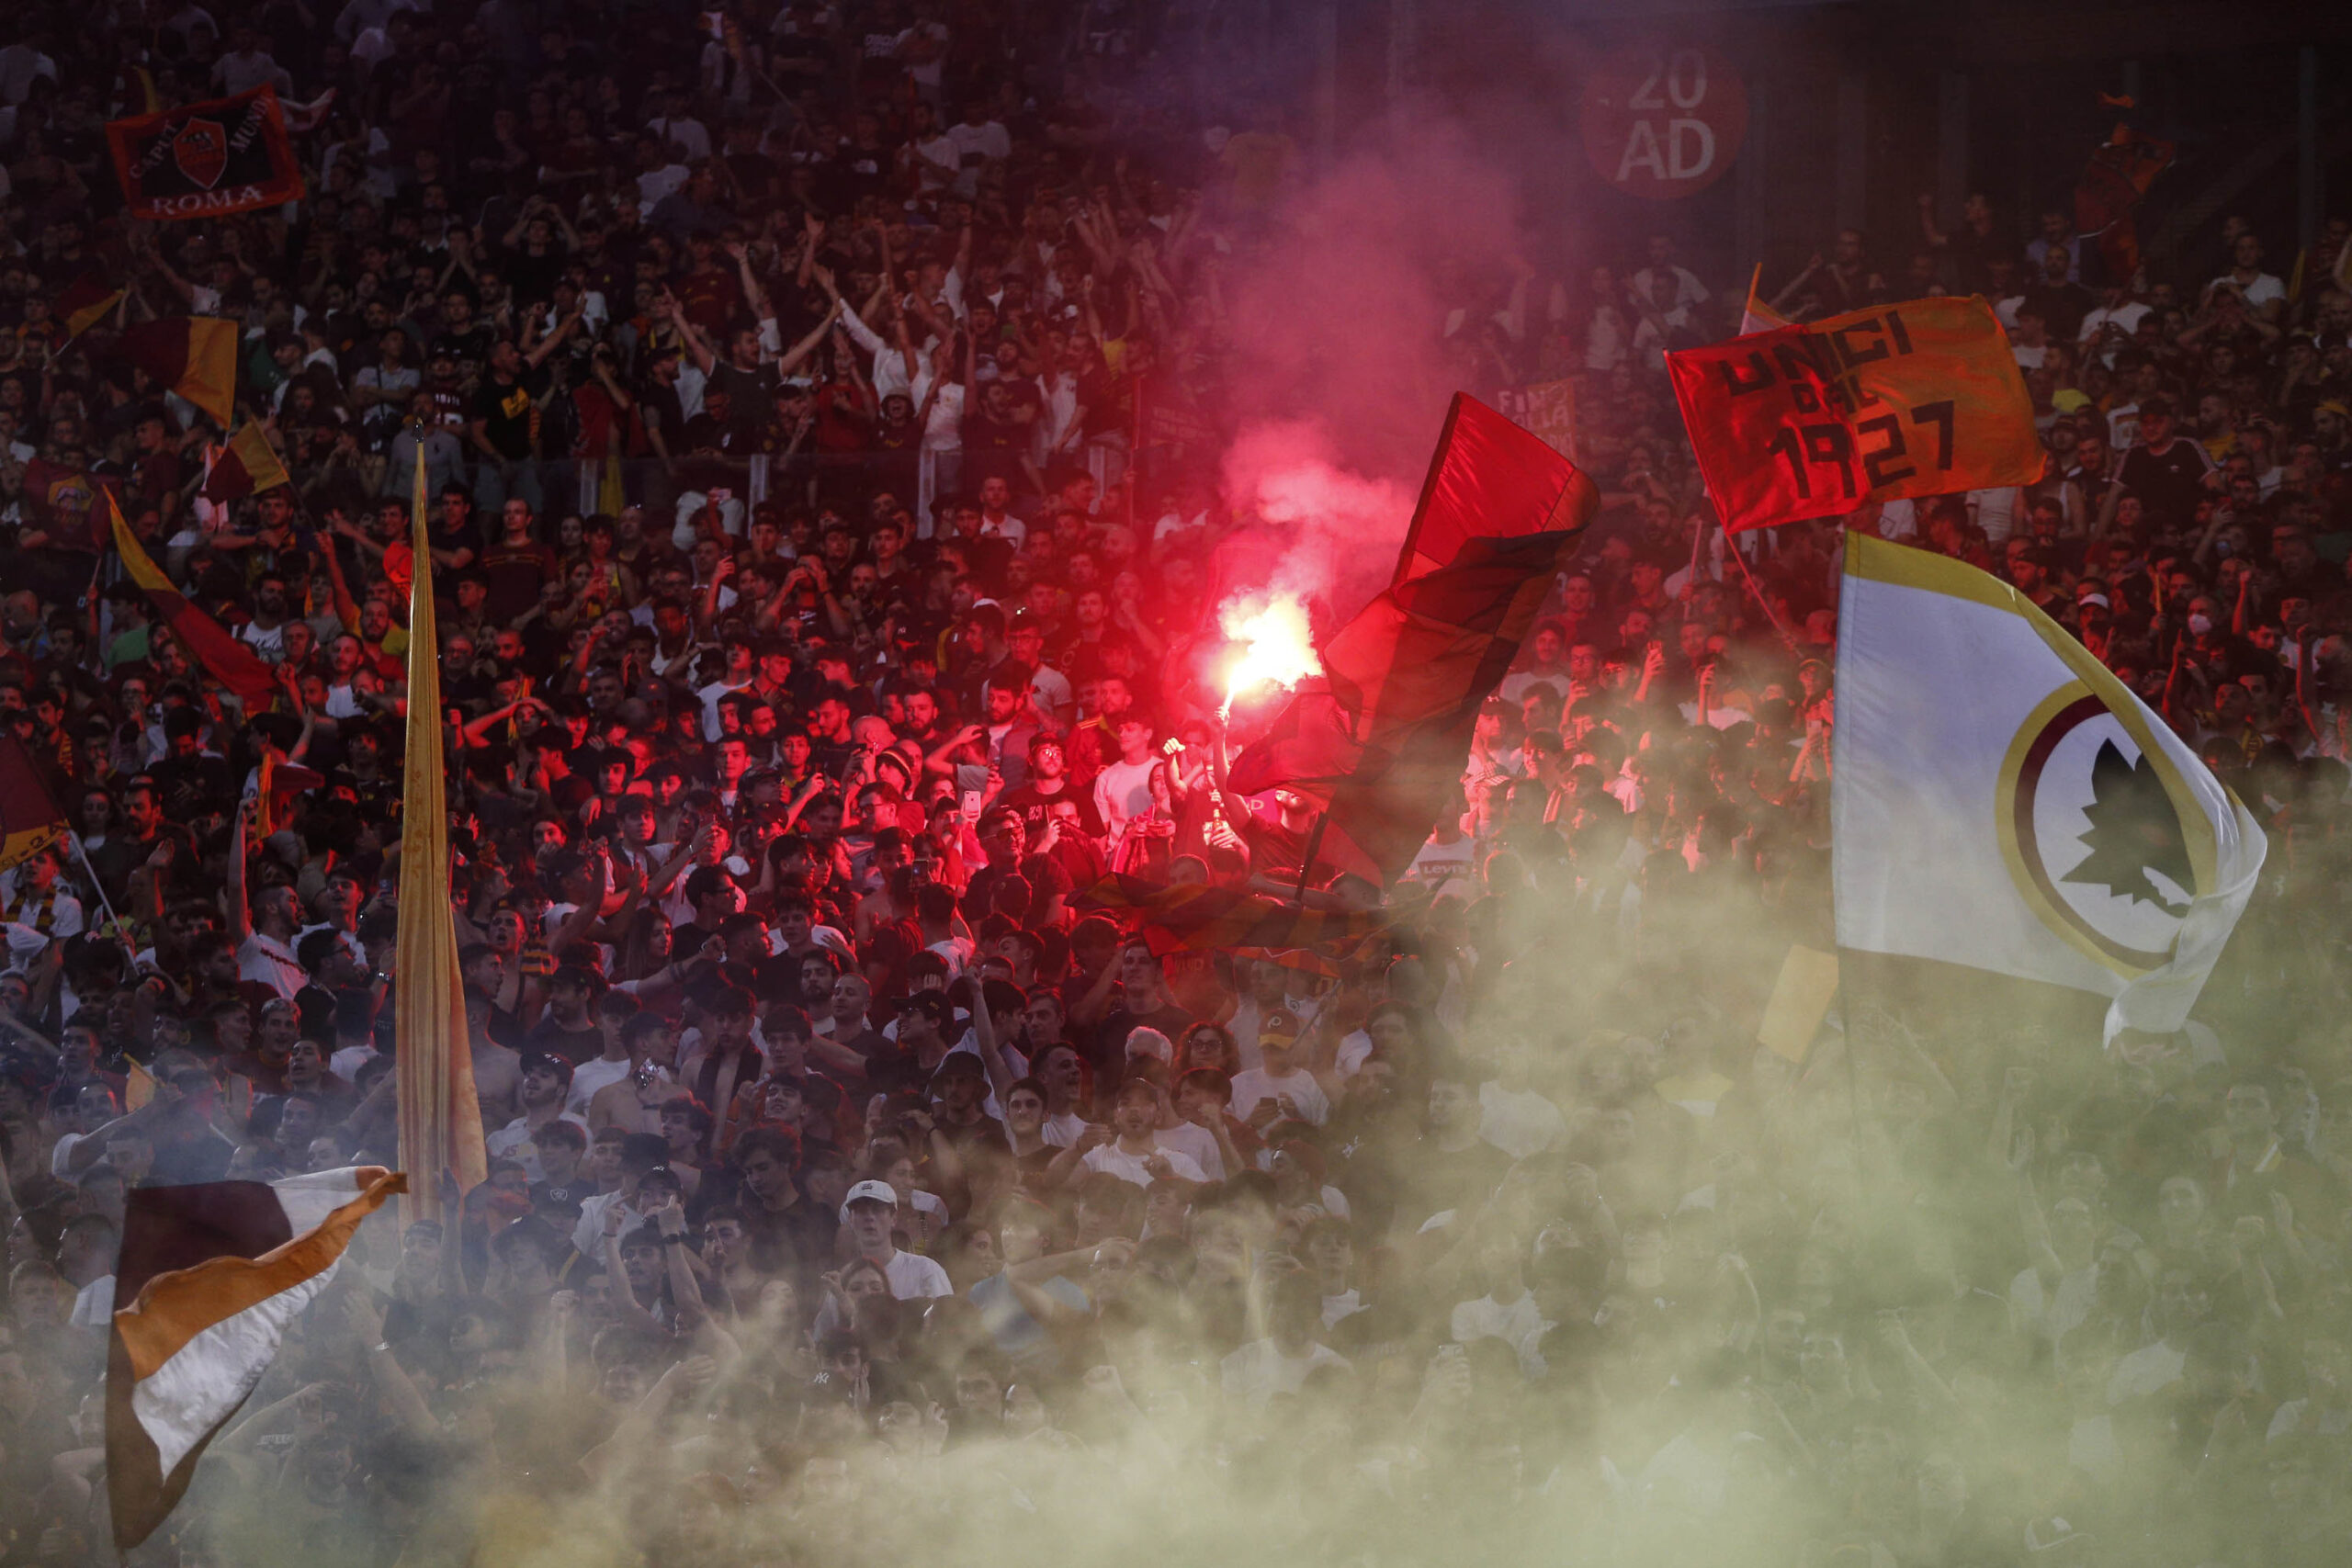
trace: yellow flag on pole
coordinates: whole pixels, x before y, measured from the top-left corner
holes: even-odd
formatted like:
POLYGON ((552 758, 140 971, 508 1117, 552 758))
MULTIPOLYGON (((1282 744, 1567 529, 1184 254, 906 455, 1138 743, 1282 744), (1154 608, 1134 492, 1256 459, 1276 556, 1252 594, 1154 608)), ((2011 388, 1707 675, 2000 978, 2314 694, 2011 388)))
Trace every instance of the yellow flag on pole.
POLYGON ((414 1176, 414 1189, 405 1200, 409 1218, 440 1218, 441 1172, 451 1172, 461 1192, 486 1179, 486 1158, 455 938, 431 558, 427 528, 425 466, 421 446, 415 458, 412 525, 414 558, 407 659, 407 710, 395 987, 400 1164, 414 1176))

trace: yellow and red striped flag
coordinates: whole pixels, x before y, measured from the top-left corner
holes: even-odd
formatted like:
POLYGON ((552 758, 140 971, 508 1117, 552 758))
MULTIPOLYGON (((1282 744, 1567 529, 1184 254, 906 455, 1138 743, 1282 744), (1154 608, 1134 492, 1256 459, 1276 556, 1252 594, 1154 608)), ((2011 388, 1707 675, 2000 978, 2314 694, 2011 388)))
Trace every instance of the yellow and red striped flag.
POLYGON ((269 665, 187 599, 145 552, 124 518, 111 491, 100 488, 115 548, 131 580, 144 591, 163 621, 214 678, 241 699, 249 711, 257 711, 274 698, 278 685, 269 665))
POLYGON ((208 501, 221 502, 289 484, 289 475, 276 453, 262 425, 248 421, 232 435, 214 457, 212 467, 202 486, 201 494, 208 501))
POLYGON ((52 310, 65 327, 69 343, 98 322, 124 298, 127 290, 119 285, 111 285, 94 269, 84 272, 59 292, 52 310))
POLYGON ((7 870, 66 838, 68 817, 57 802, 31 752, 13 734, 0 733, 0 871, 7 870))
POLYGON ((166 318, 134 325, 122 334, 119 347, 130 363, 226 426, 233 416, 239 328, 232 320, 206 317, 166 318))

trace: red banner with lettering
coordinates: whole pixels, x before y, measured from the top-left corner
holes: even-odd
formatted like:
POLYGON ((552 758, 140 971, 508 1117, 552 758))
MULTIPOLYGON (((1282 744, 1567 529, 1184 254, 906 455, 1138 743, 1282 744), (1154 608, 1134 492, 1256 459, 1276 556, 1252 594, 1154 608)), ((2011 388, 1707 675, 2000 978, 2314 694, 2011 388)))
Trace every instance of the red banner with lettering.
POLYGON ((1671 379, 1710 494, 1728 532, 1849 513, 1867 502, 2034 482, 2046 462, 2027 391, 2004 330, 1982 298, 1930 298, 1772 330, 1667 355, 1671 379))
POLYGON ((304 184, 288 137, 282 107, 273 88, 266 85, 228 99, 205 102, 107 123, 106 133, 130 216, 153 220, 208 218, 288 202, 303 196, 304 184))

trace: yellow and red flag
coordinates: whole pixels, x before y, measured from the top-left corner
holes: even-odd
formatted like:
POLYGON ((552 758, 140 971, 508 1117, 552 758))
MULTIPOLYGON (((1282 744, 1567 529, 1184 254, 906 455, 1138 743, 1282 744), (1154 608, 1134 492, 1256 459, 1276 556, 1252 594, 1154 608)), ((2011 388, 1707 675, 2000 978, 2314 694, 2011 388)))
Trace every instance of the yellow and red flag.
POLYGON ((11 733, 0 732, 0 872, 12 868, 43 850, 64 840, 69 823, 29 750, 11 733))
POLYGON ((235 432, 215 456, 200 492, 207 501, 221 502, 289 484, 288 473, 272 447, 263 427, 250 421, 235 432))
POLYGON ((114 547, 130 577, 142 589, 163 621, 214 678, 240 699, 249 711, 257 711, 273 698, 278 688, 270 666, 189 600, 150 558, 124 518, 110 491, 101 489, 114 547))
POLYGON ((1727 533, 1853 512, 1869 502, 2029 483, 2041 478, 2045 461, 2028 394, 2004 330, 1982 298, 1933 298, 1849 313, 1667 355, 1669 374, 1709 492, 1727 533))
POLYGON ((54 301, 54 313, 64 326, 69 343, 97 323, 124 298, 127 291, 122 286, 110 284, 94 269, 83 273, 62 289, 54 301))
POLYGON ((220 317, 169 318, 136 324, 123 333, 119 341, 120 351, 130 363, 226 426, 233 413, 240 328, 235 321, 220 317))
POLYGON ((454 923, 436 633, 434 610, 424 454, 419 447, 413 478, 412 530, 415 561, 409 626, 407 718, 394 985, 399 1148, 402 1166, 422 1178, 404 1205, 411 1218, 439 1218, 439 1173, 450 1172, 461 1192, 486 1179, 484 1135, 474 1084, 454 923))

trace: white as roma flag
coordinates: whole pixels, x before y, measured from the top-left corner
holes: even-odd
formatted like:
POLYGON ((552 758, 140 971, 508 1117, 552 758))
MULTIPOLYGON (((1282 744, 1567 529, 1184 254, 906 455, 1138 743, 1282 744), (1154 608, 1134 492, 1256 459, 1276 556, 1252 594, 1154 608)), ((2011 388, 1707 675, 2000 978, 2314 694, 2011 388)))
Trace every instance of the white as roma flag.
POLYGON ((2178 1031, 2255 886, 2267 844, 2257 824, 2177 735, 2082 646, 2007 583, 1947 558, 1849 532, 1839 622, 1832 799, 1837 938, 1845 949, 1935 960, 2109 996, 2106 1038, 2124 1029, 2178 1031))
POLYGON ((107 1393, 107 1463, 113 1529, 119 1549, 127 1550, 150 1535, 185 1493, 202 1450, 257 1385, 274 1359, 289 1323, 326 1287, 358 1225, 405 1183, 405 1178, 375 1166, 297 1175, 275 1182, 229 1181, 137 1190, 129 1198, 116 1277, 117 1299, 130 1302, 114 1314, 107 1393))

